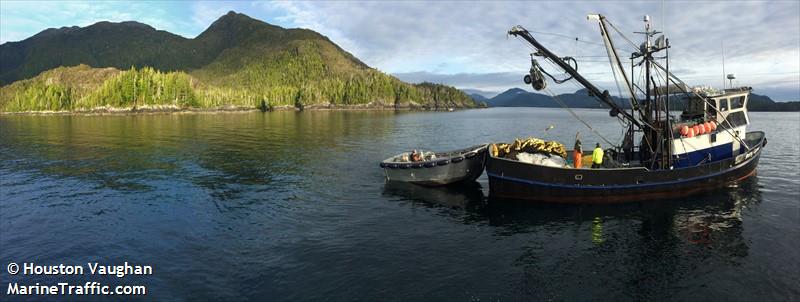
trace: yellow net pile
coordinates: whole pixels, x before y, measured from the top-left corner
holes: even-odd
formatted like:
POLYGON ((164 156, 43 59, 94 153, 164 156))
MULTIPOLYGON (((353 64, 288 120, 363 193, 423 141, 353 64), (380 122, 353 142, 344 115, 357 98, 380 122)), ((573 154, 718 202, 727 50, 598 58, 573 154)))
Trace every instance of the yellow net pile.
POLYGON ((528 138, 523 140, 518 138, 511 144, 504 143, 496 144, 491 144, 490 149, 491 155, 497 157, 507 157, 513 153, 515 154, 520 152, 554 154, 566 159, 567 155, 566 148, 562 143, 555 141, 545 141, 541 139, 533 137, 528 138))

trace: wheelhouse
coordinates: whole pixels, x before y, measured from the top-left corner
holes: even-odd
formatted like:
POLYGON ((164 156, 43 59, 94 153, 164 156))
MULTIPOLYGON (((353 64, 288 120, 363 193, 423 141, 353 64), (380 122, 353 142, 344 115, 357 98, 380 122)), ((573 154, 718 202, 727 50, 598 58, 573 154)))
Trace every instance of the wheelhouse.
POLYGON ((749 119, 747 111, 747 104, 751 88, 746 87, 717 91, 707 88, 695 89, 698 93, 688 100, 678 122, 674 123, 672 148, 673 162, 673 167, 686 167, 713 162, 736 156, 742 153, 746 147, 743 144, 749 119))

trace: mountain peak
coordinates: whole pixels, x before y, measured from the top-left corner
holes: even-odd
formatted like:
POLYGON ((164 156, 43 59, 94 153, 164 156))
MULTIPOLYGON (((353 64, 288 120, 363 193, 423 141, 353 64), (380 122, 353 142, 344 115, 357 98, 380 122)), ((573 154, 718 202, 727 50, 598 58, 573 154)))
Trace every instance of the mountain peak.
POLYGON ((244 14, 235 12, 236 11, 231 10, 226 13, 226 14, 221 16, 217 21, 225 19, 235 19, 252 20, 256 20, 244 14))
POLYGON ((221 41, 228 41, 225 43, 231 43, 248 36, 256 31, 264 29, 283 29, 281 28, 250 17, 244 14, 233 11, 229 11, 228 13, 222 16, 215 21, 204 31, 196 38, 201 39, 211 39, 221 41))
POLYGON ((211 24, 207 30, 217 27, 229 27, 234 25, 238 26, 245 25, 252 25, 256 24, 263 25, 271 25, 267 23, 250 17, 250 16, 240 13, 231 10, 227 13, 219 18, 211 24))
POLYGON ((511 95, 524 94, 529 93, 529 92, 523 89, 515 87, 507 90, 499 94, 500 95, 511 95))

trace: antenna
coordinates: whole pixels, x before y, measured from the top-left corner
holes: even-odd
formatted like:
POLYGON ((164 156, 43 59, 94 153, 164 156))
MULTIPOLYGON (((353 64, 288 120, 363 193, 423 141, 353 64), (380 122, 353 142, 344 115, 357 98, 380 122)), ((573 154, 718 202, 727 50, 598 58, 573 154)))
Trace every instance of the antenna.
POLYGON ((724 44, 724 40, 721 41, 722 59, 722 65, 723 83, 723 89, 725 89, 725 81, 726 77, 725 68, 725 61, 724 44))
POLYGON ((661 26, 662 32, 665 32, 665 28, 666 28, 665 24, 664 11, 664 0, 661 0, 661 26))

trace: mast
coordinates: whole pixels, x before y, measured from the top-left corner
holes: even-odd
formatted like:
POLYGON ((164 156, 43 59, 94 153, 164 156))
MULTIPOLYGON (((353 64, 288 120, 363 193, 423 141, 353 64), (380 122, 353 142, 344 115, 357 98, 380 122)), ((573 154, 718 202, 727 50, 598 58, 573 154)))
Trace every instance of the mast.
POLYGON ((525 40, 536 48, 539 54, 549 59, 569 74, 584 87, 588 89, 592 96, 596 97, 601 102, 611 107, 612 109, 610 115, 615 116, 621 114, 623 118, 640 128, 644 126, 632 115, 627 112, 617 105, 611 98, 607 90, 602 91, 587 80, 561 58, 557 56, 532 37, 528 30, 519 25, 517 25, 510 30, 508 34, 523 38, 525 40))
POLYGON ((670 87, 668 78, 669 70, 669 39, 665 39, 666 47, 665 51, 666 67, 666 72, 667 76, 664 78, 667 78, 666 85, 666 112, 667 128, 669 132, 669 136, 667 139, 668 144, 666 145, 668 155, 667 162, 667 167, 672 168, 673 147, 672 149, 673 139, 673 135, 672 122, 670 118, 670 87))
MULTIPOLYGON (((648 141, 647 147, 649 152, 648 157, 643 159, 649 162, 651 168, 655 168, 668 169, 671 165, 671 141, 672 131, 669 119, 669 90, 665 97, 666 104, 663 104, 660 97, 664 93, 657 87, 650 85, 655 83, 651 69, 658 64, 653 57, 653 53, 669 48, 663 35, 656 40, 654 45, 651 38, 660 32, 651 29, 650 19, 649 16, 645 16, 643 21, 645 22, 645 32, 635 32, 645 35, 645 41, 640 48, 639 52, 632 54, 631 59, 642 58, 642 63, 645 74, 645 85, 644 114, 639 113, 644 123, 654 127, 643 129, 643 138, 648 141), (662 122, 662 109, 664 113, 662 122)), ((640 146, 640 150, 644 149, 645 141, 640 146)), ((665 85, 669 89, 669 80, 665 85)))
POLYGON ((627 91, 631 99, 631 104, 632 108, 637 109, 638 107, 638 102, 633 88, 631 82, 628 81, 626 74, 613 43, 609 36, 606 24, 606 19, 604 16, 595 14, 589 14, 586 19, 593 20, 597 20, 601 31, 601 35, 603 39, 609 58, 611 61, 612 73, 616 67, 622 75, 623 82, 626 84, 627 91))

